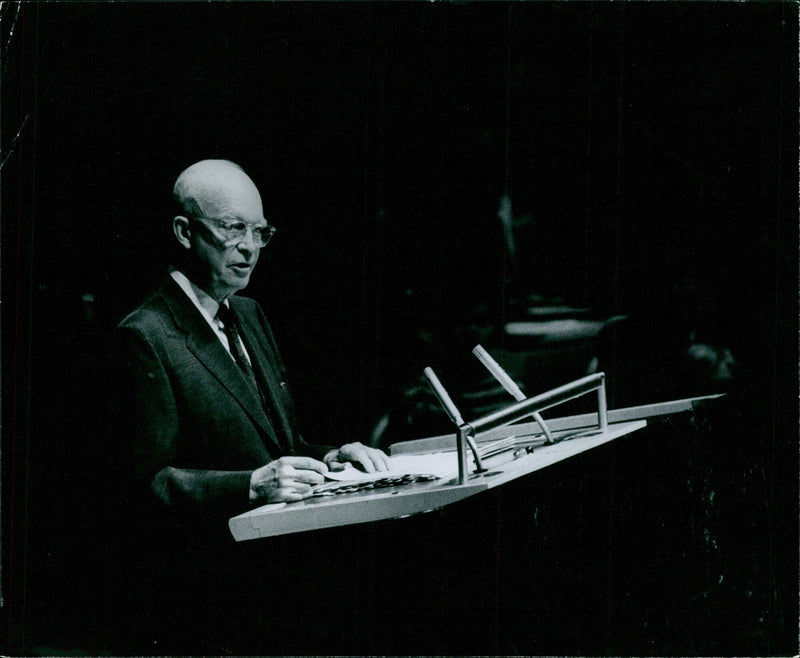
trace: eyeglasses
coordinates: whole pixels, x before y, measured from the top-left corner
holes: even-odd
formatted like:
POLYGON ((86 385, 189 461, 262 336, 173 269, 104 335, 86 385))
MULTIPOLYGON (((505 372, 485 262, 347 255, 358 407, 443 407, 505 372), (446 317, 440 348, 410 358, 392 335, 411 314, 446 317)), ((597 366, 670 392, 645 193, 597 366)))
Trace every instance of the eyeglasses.
POLYGON ((204 217, 192 217, 192 219, 203 222, 210 222, 219 227, 218 231, 226 247, 232 246, 245 240, 249 228, 251 231, 255 244, 262 248, 266 247, 277 230, 276 227, 268 224, 262 225, 254 225, 239 221, 228 221, 215 219, 204 217))

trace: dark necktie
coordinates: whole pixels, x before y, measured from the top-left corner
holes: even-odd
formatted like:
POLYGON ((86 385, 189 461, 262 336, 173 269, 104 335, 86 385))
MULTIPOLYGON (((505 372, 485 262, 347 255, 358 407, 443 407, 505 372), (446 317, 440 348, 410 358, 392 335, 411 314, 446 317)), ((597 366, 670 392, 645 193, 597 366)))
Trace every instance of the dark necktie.
MULTIPOLYGON (((240 369, 258 395, 269 424, 272 425, 273 410, 256 378, 255 373, 243 350, 236 319, 231 309, 224 304, 220 304, 217 317, 222 324, 229 343, 231 353, 240 369)), ((281 449, 287 454, 291 454, 291 448, 285 437, 278 431, 276 435, 281 449)))
POLYGON ((217 315, 217 317, 223 325, 223 329, 227 337, 231 353, 237 364, 256 391, 260 392, 253 369, 244 352, 239 338, 239 334, 235 317, 230 308, 223 304, 220 304, 217 315))

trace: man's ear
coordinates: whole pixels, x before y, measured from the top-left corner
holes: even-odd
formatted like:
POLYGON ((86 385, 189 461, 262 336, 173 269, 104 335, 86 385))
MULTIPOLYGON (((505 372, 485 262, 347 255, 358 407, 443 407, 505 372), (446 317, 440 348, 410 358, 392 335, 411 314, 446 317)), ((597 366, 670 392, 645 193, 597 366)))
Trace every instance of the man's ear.
POLYGON ((184 248, 189 249, 191 248, 191 242, 190 240, 191 232, 188 218, 179 215, 174 217, 173 222, 173 230, 178 241, 184 248))

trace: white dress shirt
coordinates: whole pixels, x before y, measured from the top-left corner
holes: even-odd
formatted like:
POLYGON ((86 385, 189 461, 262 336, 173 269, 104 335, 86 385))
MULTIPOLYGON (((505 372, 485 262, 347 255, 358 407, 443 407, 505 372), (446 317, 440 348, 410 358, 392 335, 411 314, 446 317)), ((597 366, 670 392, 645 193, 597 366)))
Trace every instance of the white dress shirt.
MULTIPOLYGON (((219 303, 200 288, 193 283, 181 272, 171 268, 170 275, 176 282, 200 312, 226 350, 235 362, 235 357, 231 351, 227 335, 221 322, 217 317, 219 303)), ((240 336, 239 341, 242 351, 249 362, 252 363, 246 348, 240 336)), ((224 303, 228 306, 227 299, 224 303)))

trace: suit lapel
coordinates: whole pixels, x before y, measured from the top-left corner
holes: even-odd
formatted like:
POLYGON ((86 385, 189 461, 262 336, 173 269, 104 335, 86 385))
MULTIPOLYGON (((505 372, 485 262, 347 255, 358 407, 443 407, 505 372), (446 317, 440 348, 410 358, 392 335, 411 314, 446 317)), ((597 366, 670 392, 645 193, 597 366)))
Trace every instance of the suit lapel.
POLYGON ((251 315, 247 313, 243 313, 235 297, 230 297, 231 308, 236 316, 241 336, 247 347, 255 373, 266 399, 272 421, 278 426, 279 433, 286 443, 286 449, 293 450, 293 422, 285 399, 287 383, 283 379, 283 374, 279 366, 280 359, 273 351, 263 331, 251 315))
POLYGON ((257 392, 252 387, 200 313, 174 280, 170 277, 166 285, 162 287, 161 295, 171 312, 177 326, 187 334, 186 347, 202 364, 229 392, 251 417, 258 426, 278 445, 276 433, 265 413, 257 392))

